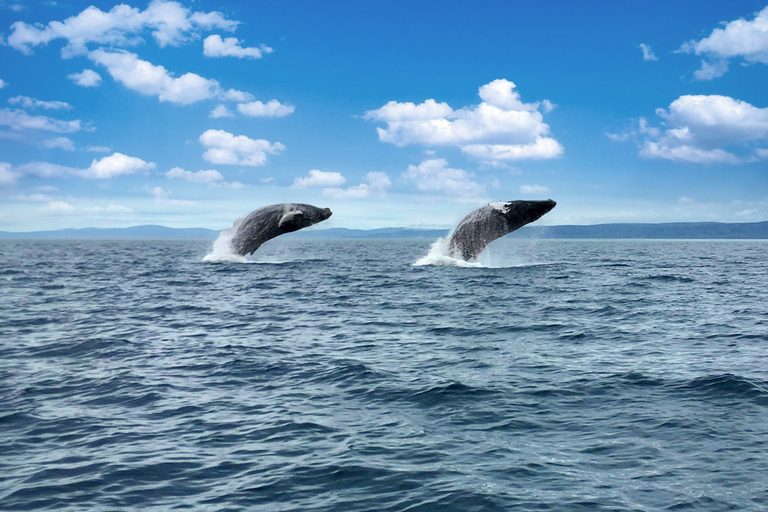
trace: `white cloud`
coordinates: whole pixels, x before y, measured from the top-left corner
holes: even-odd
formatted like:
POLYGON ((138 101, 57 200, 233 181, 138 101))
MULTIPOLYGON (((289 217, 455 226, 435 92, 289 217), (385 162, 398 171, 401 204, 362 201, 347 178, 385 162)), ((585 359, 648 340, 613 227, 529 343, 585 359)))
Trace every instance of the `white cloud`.
POLYGON ((224 101, 229 101, 241 103, 251 101, 255 98, 252 94, 243 91, 239 91, 234 89, 230 89, 220 93, 218 98, 224 101))
POLYGON ((682 45, 678 52, 690 53, 706 56, 702 61, 702 67, 695 73, 696 79, 707 80, 721 76, 728 70, 728 60, 732 58, 741 58, 748 63, 759 63, 768 64, 768 6, 765 6, 750 22, 742 18, 724 24, 723 28, 715 28, 710 35, 698 41, 692 40, 682 45))
POLYGON ((195 172, 187 171, 179 167, 175 167, 165 173, 168 179, 180 179, 195 183, 211 183, 225 180, 222 174, 216 170, 202 170, 195 172))
POLYGON ((652 50, 650 46, 644 43, 641 43, 637 46, 642 50, 643 56, 643 61, 657 61, 658 59, 652 50))
POLYGON ((158 186, 151 189, 151 192, 154 197, 155 202, 161 204, 180 206, 190 205, 194 204, 194 201, 169 199, 173 192, 165 190, 164 189, 158 186))
POLYGON ((17 177, 19 177, 17 173, 13 172, 13 169, 10 163, 4 162, 0 162, 0 187, 7 186, 12 186, 16 184, 17 177))
POLYGON ((118 176, 130 174, 140 171, 145 171, 155 168, 155 164, 146 162, 138 158, 129 156, 119 153, 115 153, 99 160, 94 159, 88 168, 82 169, 54 164, 46 162, 31 162, 17 167, 13 170, 19 175, 32 175, 45 178, 74 176, 92 179, 106 179, 118 176))
POLYGON ((75 149, 74 142, 70 139, 66 137, 57 137, 57 138, 45 140, 42 142, 42 146, 49 149, 53 149, 57 148, 62 149, 68 151, 74 151, 75 149))
POLYGON ((687 204, 691 204, 695 203, 695 199, 686 196, 682 196, 677 200, 678 204, 684 205, 687 204))
POLYGON ((484 186, 471 180, 473 175, 461 169, 448 168, 446 159, 431 159, 423 161, 417 166, 409 165, 408 170, 402 174, 402 178, 415 184, 418 190, 426 193, 469 198, 473 199, 484 197, 488 194, 484 186))
POLYGON ((77 173, 81 177, 87 178, 106 179, 118 176, 130 174, 140 171, 146 171, 154 168, 155 164, 146 162, 136 157, 132 157, 119 153, 115 153, 110 156, 105 157, 99 160, 93 160, 90 167, 77 173))
POLYGON ((698 163, 737 163, 749 161, 723 149, 727 146, 736 145, 743 146, 749 142, 768 139, 768 108, 758 108, 746 102, 726 96, 712 95, 684 95, 671 103, 668 109, 657 109, 657 114, 665 120, 666 130, 651 128, 641 118, 640 131, 647 137, 640 152, 641 156, 647 158, 661 158, 698 163))
POLYGON ((83 87, 95 87, 101 85, 102 79, 100 75, 94 71, 90 69, 85 69, 80 73, 73 73, 66 76, 76 84, 83 87))
POLYGON ((44 178, 63 177, 72 175, 75 176, 82 171, 76 168, 43 162, 33 161, 15 168, 16 175, 32 175, 44 178))
POLYGON ((768 149, 762 148, 759 148, 755 149, 755 154, 756 158, 761 159, 768 159, 768 149))
POLYGON ((106 67, 111 77, 130 89, 146 95, 157 96, 159 100, 185 105, 217 97, 221 90, 219 83, 215 80, 206 79, 194 73, 187 73, 175 79, 163 66, 156 66, 146 61, 139 59, 137 55, 123 50, 108 51, 101 48, 87 54, 91 60, 106 67))
POLYGON ((383 196, 391 185, 391 181, 386 173, 373 171, 364 176, 367 183, 364 183, 344 189, 335 187, 325 188, 322 195, 338 199, 359 199, 368 197, 373 193, 377 193, 383 196))
POLYGON ((545 186, 535 185, 522 185, 520 188, 520 194, 530 195, 545 194, 552 192, 549 188, 545 186))
POLYGON ((75 207, 63 201, 51 201, 44 206, 41 210, 45 213, 56 215, 71 215, 76 211, 75 207))
POLYGON ((50 202, 54 200, 51 197, 43 194, 32 194, 28 195, 24 194, 19 194, 13 197, 16 201, 25 202, 41 203, 42 202, 50 202))
POLYGON ((222 130, 215 130, 211 129, 203 133, 198 139, 207 150, 203 155, 203 159, 211 163, 218 164, 252 166, 262 166, 266 164, 268 154, 277 155, 285 149, 284 145, 279 142, 272 143, 263 139, 251 139, 244 135, 237 136, 222 130))
POLYGON ((16 130, 28 129, 46 131, 58 133, 69 133, 81 130, 81 120, 64 121, 44 116, 31 116, 22 110, 14 110, 6 108, 0 111, 0 126, 4 125, 16 130))
POLYGON ((220 104, 210 112, 209 117, 212 118, 234 118, 234 113, 229 110, 224 104, 220 104))
POLYGON ((135 211, 131 208, 123 205, 111 204, 105 207, 88 207, 84 208, 85 212, 100 215, 125 215, 133 213, 135 211))
POLYGON ((271 53, 273 49, 263 44, 258 47, 241 47, 238 39, 234 37, 230 37, 223 39, 219 35, 215 34, 207 37, 204 41, 204 55, 208 57, 224 57, 228 56, 240 58, 241 59, 245 57, 255 59, 259 59, 265 54, 271 53))
POLYGON ((33 47, 47 44, 56 39, 66 39, 67 45, 62 51, 63 56, 71 56, 85 53, 87 43, 114 46, 133 46, 141 43, 140 33, 148 29, 159 46, 178 46, 190 39, 198 36, 200 29, 209 30, 216 28, 231 31, 235 29, 238 23, 227 19, 219 12, 194 12, 175 1, 154 0, 144 11, 123 4, 117 5, 106 13, 93 6, 88 7, 79 14, 62 21, 53 21, 45 26, 17 22, 11 25, 12 33, 6 38, 9 45, 25 54, 31 54, 33 47))
POLYGON ((72 108, 68 103, 59 101, 42 101, 37 99, 19 95, 8 99, 8 103, 12 105, 19 105, 23 108, 30 109, 41 108, 47 110, 68 110, 72 108))
POLYGON ((271 184, 276 182, 274 181, 276 181, 274 177, 269 177, 265 178, 260 179, 260 183, 265 184, 271 184))
POLYGON ((307 177, 296 177, 291 187, 294 188, 325 187, 338 187, 344 184, 346 180, 340 172, 326 172, 318 170, 310 170, 307 177))
POLYGON ((8 83, 1 79, 0 80, 0 89, 2 89, 8 85, 8 83))
POLYGON ((93 152, 110 152, 111 148, 104 146, 87 146, 84 148, 86 151, 93 152))
POLYGON ((295 111, 295 106, 282 104, 278 101, 274 99, 269 101, 265 104, 260 101, 256 101, 249 103, 242 103, 237 106, 238 111, 242 114, 251 117, 283 117, 291 114, 295 111))
POLYGON ((556 158, 564 149, 550 134, 539 108, 547 112, 554 108, 552 102, 522 103, 514 83, 501 78, 479 87, 479 96, 483 100, 479 105, 453 110, 448 104, 429 99, 418 105, 410 102, 402 103, 391 101, 379 109, 366 112, 365 118, 387 123, 387 128, 377 128, 380 141, 402 146, 409 144, 421 144, 429 146, 456 146, 472 157, 485 160, 507 160, 556 158))

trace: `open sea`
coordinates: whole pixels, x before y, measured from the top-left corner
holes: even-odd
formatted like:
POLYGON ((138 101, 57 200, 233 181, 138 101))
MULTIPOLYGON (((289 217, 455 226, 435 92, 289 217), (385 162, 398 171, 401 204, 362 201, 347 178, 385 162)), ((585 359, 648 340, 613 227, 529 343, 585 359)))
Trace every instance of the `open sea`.
POLYGON ((249 262, 203 261, 211 251, 211 241, 59 240, 0 240, 0 510, 113 511, 600 511, 759 511, 768 509, 768 241, 529 240, 505 238, 493 243, 478 265, 462 267, 427 258, 433 240, 307 240, 285 236, 265 244, 249 262))

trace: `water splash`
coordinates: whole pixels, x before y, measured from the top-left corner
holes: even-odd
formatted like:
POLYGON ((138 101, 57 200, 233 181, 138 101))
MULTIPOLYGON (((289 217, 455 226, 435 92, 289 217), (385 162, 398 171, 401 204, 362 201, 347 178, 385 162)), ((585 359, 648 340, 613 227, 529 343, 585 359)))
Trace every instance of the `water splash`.
POLYGON ((242 219, 237 219, 231 228, 226 229, 221 232, 218 238, 214 241, 211 252, 203 258, 203 261, 226 261, 240 263, 248 263, 249 261, 243 256, 237 254, 232 251, 231 242, 242 219))
POLYGON ((468 262, 462 259, 450 256, 449 249, 449 245, 450 235, 444 238, 438 238, 432 245, 427 255, 417 260, 412 266, 424 266, 428 265, 441 266, 474 267, 484 267, 488 266, 480 262, 468 262))

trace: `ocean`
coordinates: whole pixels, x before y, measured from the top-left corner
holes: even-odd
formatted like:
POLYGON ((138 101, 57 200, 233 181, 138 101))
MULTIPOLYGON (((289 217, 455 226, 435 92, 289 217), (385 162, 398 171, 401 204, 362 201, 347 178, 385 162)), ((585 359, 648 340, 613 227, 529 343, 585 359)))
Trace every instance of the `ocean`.
POLYGON ((211 241, 59 240, 0 240, 0 510, 113 511, 582 511, 754 511, 768 509, 768 241, 542 240, 500 239, 475 265, 459 266, 429 255, 433 240, 308 240, 284 236, 265 244, 249 262, 203 261, 212 252, 211 241))

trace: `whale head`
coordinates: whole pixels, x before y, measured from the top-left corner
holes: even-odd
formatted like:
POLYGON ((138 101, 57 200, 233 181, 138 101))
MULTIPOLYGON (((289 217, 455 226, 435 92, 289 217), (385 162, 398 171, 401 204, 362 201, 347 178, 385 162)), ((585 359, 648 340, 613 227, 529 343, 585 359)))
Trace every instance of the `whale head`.
POLYGON ((545 200, 517 200, 511 201, 490 203, 489 206, 503 215, 506 219, 511 229, 517 229, 517 228, 537 220, 550 211, 556 206, 556 202, 550 199, 545 200))
POLYGON ((303 204, 287 204, 284 212, 278 221, 278 227, 284 232, 292 232, 318 223, 328 219, 332 215, 332 211, 328 208, 319 208, 311 205, 303 204))

